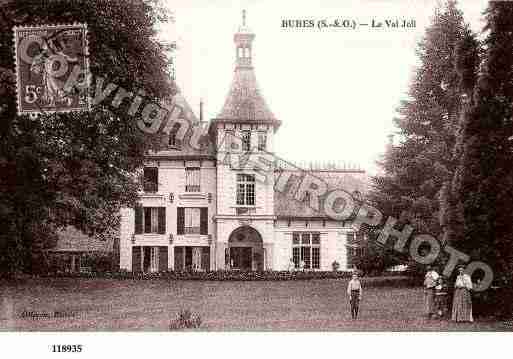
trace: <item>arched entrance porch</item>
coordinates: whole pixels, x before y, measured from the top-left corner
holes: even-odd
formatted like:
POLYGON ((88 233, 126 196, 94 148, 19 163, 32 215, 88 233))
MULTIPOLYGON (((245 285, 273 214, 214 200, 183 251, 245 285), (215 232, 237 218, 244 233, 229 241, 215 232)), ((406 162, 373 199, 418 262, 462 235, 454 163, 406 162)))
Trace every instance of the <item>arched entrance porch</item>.
POLYGON ((258 270, 260 271, 264 269, 264 251, 262 238, 259 232, 251 226, 243 226, 234 230, 229 236, 226 260, 226 264, 228 268, 245 271, 258 270))

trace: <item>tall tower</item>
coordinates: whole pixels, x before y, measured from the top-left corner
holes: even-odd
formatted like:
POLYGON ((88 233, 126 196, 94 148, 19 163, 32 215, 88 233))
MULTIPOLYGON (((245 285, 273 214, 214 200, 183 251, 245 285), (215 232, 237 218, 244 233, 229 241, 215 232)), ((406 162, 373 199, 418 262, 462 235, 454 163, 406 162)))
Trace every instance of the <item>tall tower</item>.
POLYGON ((218 270, 228 267, 244 270, 273 269, 274 213, 274 199, 273 136, 280 124, 269 108, 258 86, 253 66, 253 43, 255 35, 246 24, 246 11, 242 12, 242 22, 233 38, 235 47, 235 65, 233 79, 223 107, 217 117, 213 119, 211 128, 214 132, 217 146, 217 204, 216 266, 218 270))

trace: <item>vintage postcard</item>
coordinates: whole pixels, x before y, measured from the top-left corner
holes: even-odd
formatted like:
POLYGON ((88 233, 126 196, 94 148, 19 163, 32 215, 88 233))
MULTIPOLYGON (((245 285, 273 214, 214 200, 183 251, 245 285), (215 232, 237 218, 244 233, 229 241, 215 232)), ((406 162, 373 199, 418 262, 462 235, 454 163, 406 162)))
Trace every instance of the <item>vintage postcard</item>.
MULTIPOLYGON (((270 347, 256 344, 261 331, 281 351, 274 354, 300 357, 341 355, 347 344, 353 355, 380 347, 349 339, 345 332, 511 332, 513 328, 513 1, 398 0, 318 1, 101 0, 5 2, 0 6, 0 75, 0 138, 0 337, 25 332, 120 333, 126 355, 135 355, 137 342, 148 351, 138 355, 163 354, 171 342, 186 349, 175 356, 205 356, 213 350, 227 356, 252 355, 270 347), (181 332, 207 333, 204 344, 176 340, 181 332), (343 349, 323 343, 324 332, 338 333, 343 349), (283 332, 310 332, 288 347, 283 332), (231 332, 248 332, 252 335, 232 347, 231 332), (138 341, 140 334, 158 331, 162 336, 138 341), (209 335, 229 331, 223 338, 209 335)), ((107 347, 74 336, 42 343, 44 355, 92 356, 91 347, 107 347)), ((424 337, 418 333, 410 343, 417 356, 424 337)), ((450 347, 454 337, 440 335, 429 337, 450 347)), ((457 355, 479 352, 466 345, 457 355)))

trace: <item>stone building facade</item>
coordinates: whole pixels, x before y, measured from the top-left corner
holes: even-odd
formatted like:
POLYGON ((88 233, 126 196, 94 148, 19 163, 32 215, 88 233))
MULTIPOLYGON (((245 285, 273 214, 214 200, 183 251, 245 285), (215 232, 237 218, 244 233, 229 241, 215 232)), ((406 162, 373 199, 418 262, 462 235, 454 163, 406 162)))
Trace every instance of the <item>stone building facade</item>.
MULTIPOLYGON (((252 47, 255 36, 243 22, 234 37, 236 60, 232 83, 223 107, 216 118, 212 119, 208 125, 209 142, 199 147, 177 140, 178 126, 170 131, 165 149, 148 155, 144 170, 144 188, 140 195, 140 204, 134 209, 123 209, 120 234, 120 268, 130 271, 145 272, 172 270, 288 270, 292 268, 308 270, 331 270, 336 261, 340 270, 349 269, 357 238, 351 223, 333 220, 307 205, 307 200, 298 201, 275 189, 275 179, 286 171, 298 171, 297 169, 272 166, 253 168, 240 159, 247 153, 261 163, 277 163, 273 153, 274 136, 281 123, 270 110, 258 86, 252 62, 252 47)), ((312 169, 310 173, 324 180, 329 188, 364 193, 366 188, 366 175, 363 170, 331 169, 312 169)), ((202 115, 197 119, 187 105, 182 115, 192 122, 202 122, 202 115)))

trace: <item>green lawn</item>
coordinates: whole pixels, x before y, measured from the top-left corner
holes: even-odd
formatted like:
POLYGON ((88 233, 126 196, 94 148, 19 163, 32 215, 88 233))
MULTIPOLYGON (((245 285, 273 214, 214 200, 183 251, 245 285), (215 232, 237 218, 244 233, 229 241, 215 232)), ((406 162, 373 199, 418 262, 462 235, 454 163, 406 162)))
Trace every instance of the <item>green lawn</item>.
POLYGON ((323 280, 268 282, 217 282, 148 280, 70 279, 35 279, 25 281, 21 284, 0 283, 0 330, 43 331, 57 330, 82 331, 107 330, 167 330, 170 320, 175 318, 180 309, 189 309, 200 314, 203 320, 202 330, 275 330, 346 331, 457 330, 474 331, 505 330, 510 331, 512 327, 500 322, 479 320, 472 324, 458 324, 446 321, 424 319, 422 315, 423 297, 421 288, 379 288, 365 287, 372 279, 364 281, 364 293, 361 305, 361 318, 355 322, 351 320, 348 301, 345 294, 346 280, 323 280), (52 318, 31 319, 22 317, 23 311, 52 314, 52 318), (74 317, 54 318, 53 312, 74 312, 74 317))

